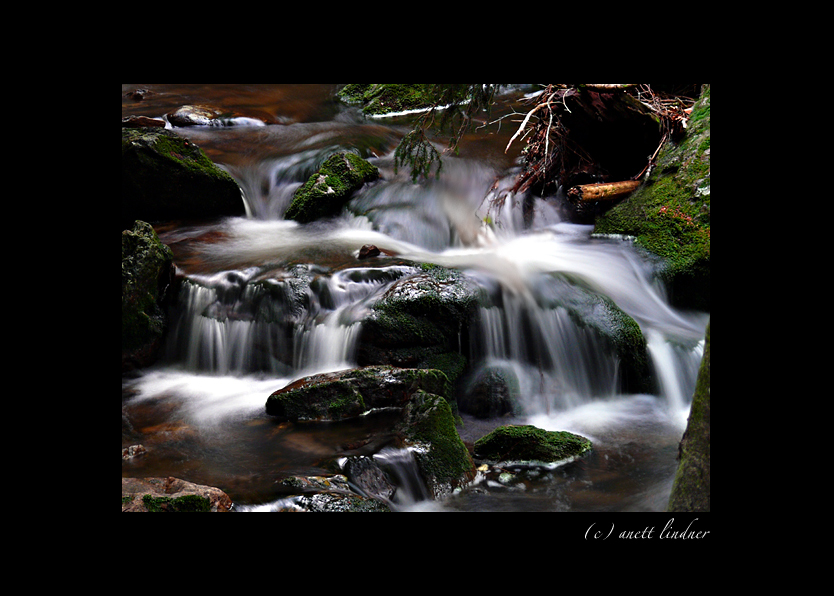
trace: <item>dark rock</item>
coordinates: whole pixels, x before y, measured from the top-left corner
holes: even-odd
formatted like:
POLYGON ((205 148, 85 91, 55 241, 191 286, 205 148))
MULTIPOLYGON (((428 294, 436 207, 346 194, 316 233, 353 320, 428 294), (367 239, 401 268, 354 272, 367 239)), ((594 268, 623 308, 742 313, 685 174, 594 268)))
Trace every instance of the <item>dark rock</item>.
POLYGON ((165 121, 161 119, 152 118, 144 116, 136 116, 132 115, 122 119, 122 126, 130 128, 150 127, 165 128, 165 121))
POLYGON ((426 486, 431 496, 436 499, 445 497, 472 481, 475 476, 475 465, 455 426, 455 419, 448 401, 440 396, 420 390, 412 395, 406 405, 402 421, 396 426, 403 439, 404 445, 410 448, 413 453, 426 486))
POLYGON ((365 245, 360 248, 358 258, 363 259, 378 256, 380 253, 380 249, 373 245, 365 245))
POLYGON ((375 408, 402 407, 413 393, 421 388, 434 393, 449 394, 449 384, 446 375, 437 370, 403 369, 386 366, 374 366, 331 373, 323 373, 302 378, 275 392, 267 398, 266 413, 283 420, 298 421, 334 421, 355 417, 375 408))
POLYGON ((198 146, 166 129, 144 127, 140 128, 122 128, 121 194, 123 227, 131 226, 134 220, 139 219, 153 223, 161 221, 184 219, 196 220, 245 215, 245 208, 241 191, 234 179, 212 162, 198 146))
POLYGON ((147 366, 156 360, 167 326, 167 322, 163 306, 174 291, 175 269, 172 262, 173 255, 170 248, 162 244, 151 225, 138 220, 133 228, 122 232, 122 371, 147 366))
POLYGON ((466 340, 470 323, 477 308, 480 290, 458 271, 441 267, 427 265, 414 275, 397 280, 372 307, 367 317, 363 319, 357 347, 357 359, 361 365, 384 364, 409 368, 436 368, 442 370, 453 383, 465 368, 466 340))
POLYGON ((332 476, 295 476, 283 479, 281 483, 282 489, 298 495, 285 500, 285 511, 320 512, 390 512, 391 510, 387 503, 371 496, 360 495, 353 491, 344 475, 339 474, 332 476))
POLYGON ((576 457, 592 449, 591 442, 584 437, 565 431, 547 431, 531 425, 509 425, 499 427, 475 442, 473 451, 476 458, 493 461, 536 463, 553 463, 576 457))
POLYGON ((285 218, 303 223, 307 223, 323 218, 337 215, 353 194, 365 184, 379 178, 379 169, 354 153, 343 152, 332 155, 325 160, 317 171, 294 193, 293 198, 285 214, 285 218))
POLYGON ((510 414, 521 414, 521 407, 518 402, 519 388, 519 382, 513 371, 508 367, 490 366, 476 372, 468 384, 468 389, 458 396, 457 401, 459 410, 482 419, 494 418, 510 414))

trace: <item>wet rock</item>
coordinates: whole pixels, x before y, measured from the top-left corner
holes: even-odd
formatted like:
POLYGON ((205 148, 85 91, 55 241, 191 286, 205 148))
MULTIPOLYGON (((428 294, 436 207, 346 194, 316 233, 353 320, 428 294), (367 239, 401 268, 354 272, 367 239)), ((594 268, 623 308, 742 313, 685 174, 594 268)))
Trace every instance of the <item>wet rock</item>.
POLYGON ((122 119, 122 126, 130 128, 150 127, 165 128, 165 121, 161 119, 147 117, 145 116, 136 116, 132 115, 122 119))
POLYGON ((196 484, 172 477, 166 478, 122 478, 122 512, 229 512, 233 505, 229 496, 218 488, 196 484))
POLYGON ((152 226, 146 222, 136 221, 132 230, 123 230, 122 239, 122 372, 147 366, 156 361, 167 327, 167 321, 163 307, 165 302, 174 291, 175 270, 173 264, 173 255, 170 248, 162 244, 152 226))
POLYGON ((154 95, 152 91, 145 89, 135 89, 135 90, 125 93, 124 97, 132 99, 135 101, 143 101, 146 97, 154 95))
POLYGON ((335 421, 355 417, 375 408, 402 407, 415 391, 422 388, 435 393, 449 394, 448 378, 442 372, 434 370, 401 369, 388 366, 373 366, 331 373, 318 374, 302 378, 268 396, 266 404, 266 413, 281 420, 298 421, 335 421))
POLYGON ((523 463, 554 463, 574 458, 590 450, 593 446, 587 438, 565 431, 547 431, 531 425, 509 425, 499 427, 475 442, 473 451, 476 458, 484 460, 523 463))
POLYGON ((241 191, 234 179, 212 162, 198 146, 166 129, 145 127, 137 128, 122 127, 121 190, 123 228, 132 226, 134 220, 139 219, 153 223, 179 219, 196 220, 245 215, 245 208, 241 191))
POLYGON ((388 476, 380 467, 373 457, 359 456, 347 457, 342 467, 351 482, 367 495, 386 501, 390 501, 397 489, 388 476))
POLYGON ((384 501, 368 496, 360 495, 353 491, 344 475, 339 474, 332 476, 296 476, 284 479, 281 483, 282 489, 299 494, 286 500, 287 505, 283 511, 324 512, 391 512, 390 508, 384 501))
POLYGON ((510 414, 520 414, 522 409, 518 402, 518 397, 520 392, 519 381, 515 374, 509 367, 490 366, 474 372, 468 384, 468 389, 458 396, 457 402, 460 411, 482 419, 494 418, 510 414))
POLYGON ((189 126, 210 126, 220 122, 216 119, 222 114, 221 110, 207 106, 191 105, 185 105, 165 115, 167 119, 172 126, 186 127, 189 126))
POLYGON ((122 460, 131 460, 136 458, 141 457, 147 454, 147 449, 143 445, 140 444, 136 445, 132 445, 128 447, 122 449, 122 460))
POLYGON ((414 455, 419 469, 431 496, 436 499, 446 497, 473 480, 475 476, 475 465, 455 426, 455 419, 448 401, 440 396, 420 390, 412 395, 405 407, 403 419, 396 427, 403 438, 404 445, 410 448, 414 455))
POLYGON ((359 259, 364 259, 374 257, 380 255, 380 249, 373 245, 365 245, 360 248, 358 256, 359 259))
POLYGON ((382 364, 412 368, 434 368, 442 370, 453 383, 464 369, 468 328, 478 305, 480 290, 458 271, 426 264, 414 275, 397 280, 373 306, 362 324, 357 345, 357 359, 361 365, 382 364))
POLYGON ((343 152, 332 155, 325 160, 317 171, 312 174, 305 184, 295 191, 293 198, 285 213, 285 218, 302 223, 308 223, 323 218, 337 215, 355 192, 368 182, 375 180, 379 177, 379 169, 354 153, 343 152))

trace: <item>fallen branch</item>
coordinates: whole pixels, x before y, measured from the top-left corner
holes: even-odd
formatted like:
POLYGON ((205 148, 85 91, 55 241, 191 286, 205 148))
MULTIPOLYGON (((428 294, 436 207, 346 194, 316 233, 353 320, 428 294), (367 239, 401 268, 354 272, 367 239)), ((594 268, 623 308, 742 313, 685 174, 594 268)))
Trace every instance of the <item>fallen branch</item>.
POLYGON ((567 191, 568 198, 574 202, 585 202, 603 200, 616 200, 624 197, 634 191, 639 186, 640 182, 635 180, 629 180, 620 182, 591 184, 574 186, 567 191))

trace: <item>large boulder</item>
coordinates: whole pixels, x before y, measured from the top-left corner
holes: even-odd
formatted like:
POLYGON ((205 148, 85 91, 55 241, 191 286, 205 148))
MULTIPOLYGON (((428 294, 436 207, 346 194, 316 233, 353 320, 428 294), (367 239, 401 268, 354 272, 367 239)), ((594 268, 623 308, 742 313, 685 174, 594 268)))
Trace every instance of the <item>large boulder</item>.
POLYGON ((336 216, 352 196, 358 190, 366 183, 379 178, 379 170, 363 158, 351 152, 341 152, 330 156, 325 160, 317 171, 312 174, 305 184, 295 191, 293 198, 284 215, 285 219, 293 220, 302 223, 308 223, 322 218, 336 216))
POLYGON ((446 395, 450 391, 446 375, 437 370, 403 369, 387 366, 373 366, 363 368, 306 376, 269 395, 266 404, 266 413, 279 419, 291 421, 337 421, 355 417, 375 408, 403 407, 413 393, 419 389, 446 395))
POLYGON ((130 226, 135 219, 153 222, 182 219, 210 219, 225 216, 240 216, 245 214, 245 206, 240 188, 232 177, 212 162, 198 146, 169 130, 150 127, 131 128, 122 127, 122 180, 121 185, 123 226, 130 226))
POLYGON ((625 200, 597 219, 595 223, 595 233, 628 235, 636 237, 635 244, 659 258, 659 276, 668 285, 670 302, 675 306, 710 311, 710 87, 706 86, 688 118, 685 134, 680 139, 671 138, 666 142, 648 179, 625 200))
POLYGON ((530 425, 506 425, 495 429, 474 443, 474 454, 476 458, 489 461, 537 463, 551 464, 575 458, 592 449, 592 444, 587 438, 565 431, 549 431, 530 425))
POLYGON ((432 265, 424 265, 414 274, 397 280, 372 307, 367 317, 363 319, 357 346, 357 359, 360 365, 385 364, 408 368, 430 368, 442 370, 453 383, 460 376, 466 365, 464 342, 468 340, 468 328, 479 303, 480 290, 459 271, 432 265))
POLYGON ((173 292, 175 276, 172 250, 162 243, 151 225, 142 221, 136 221, 132 230, 123 230, 122 241, 122 372, 137 368, 147 366, 156 360, 167 326, 164 303, 173 292))

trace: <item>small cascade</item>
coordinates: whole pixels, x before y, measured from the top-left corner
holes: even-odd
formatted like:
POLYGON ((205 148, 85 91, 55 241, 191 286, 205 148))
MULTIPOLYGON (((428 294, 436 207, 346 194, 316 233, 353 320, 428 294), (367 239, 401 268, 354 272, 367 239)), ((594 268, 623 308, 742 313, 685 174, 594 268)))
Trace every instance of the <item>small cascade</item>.
POLYGON ((387 446, 372 457, 382 471, 386 474, 396 489, 391 499, 393 506, 401 508, 411 506, 431 498, 429 491, 421 476, 413 454, 409 449, 399 449, 387 446))
POLYGON ((676 418, 678 423, 685 424, 689 411, 690 404, 704 350, 704 340, 702 339, 696 343, 691 342, 687 344, 672 338, 668 338, 658 330, 650 329, 647 334, 647 344, 652 360, 653 366, 659 382, 661 395, 666 401, 670 412, 676 418))
POLYGON ((300 277, 261 278, 259 269, 225 272, 214 275, 191 275, 182 285, 176 310, 177 316, 169 337, 167 348, 168 359, 177 361, 190 371, 217 374, 271 373, 281 376, 297 376, 354 367, 354 349, 364 315, 377 294, 392 281, 414 269, 408 267, 394 266, 382 269, 344 269, 329 275, 315 275, 302 266, 300 277))
POLYGON ((500 370, 502 378, 507 379, 508 375, 525 413, 532 415, 564 410, 590 400, 613 395, 619 387, 618 359, 608 351, 604 343, 589 330, 578 326, 564 307, 544 308, 527 296, 520 296, 504 291, 501 308, 493 306, 480 309, 475 339, 471 343, 473 350, 472 361, 483 363, 474 376, 478 377, 485 371, 500 370))

